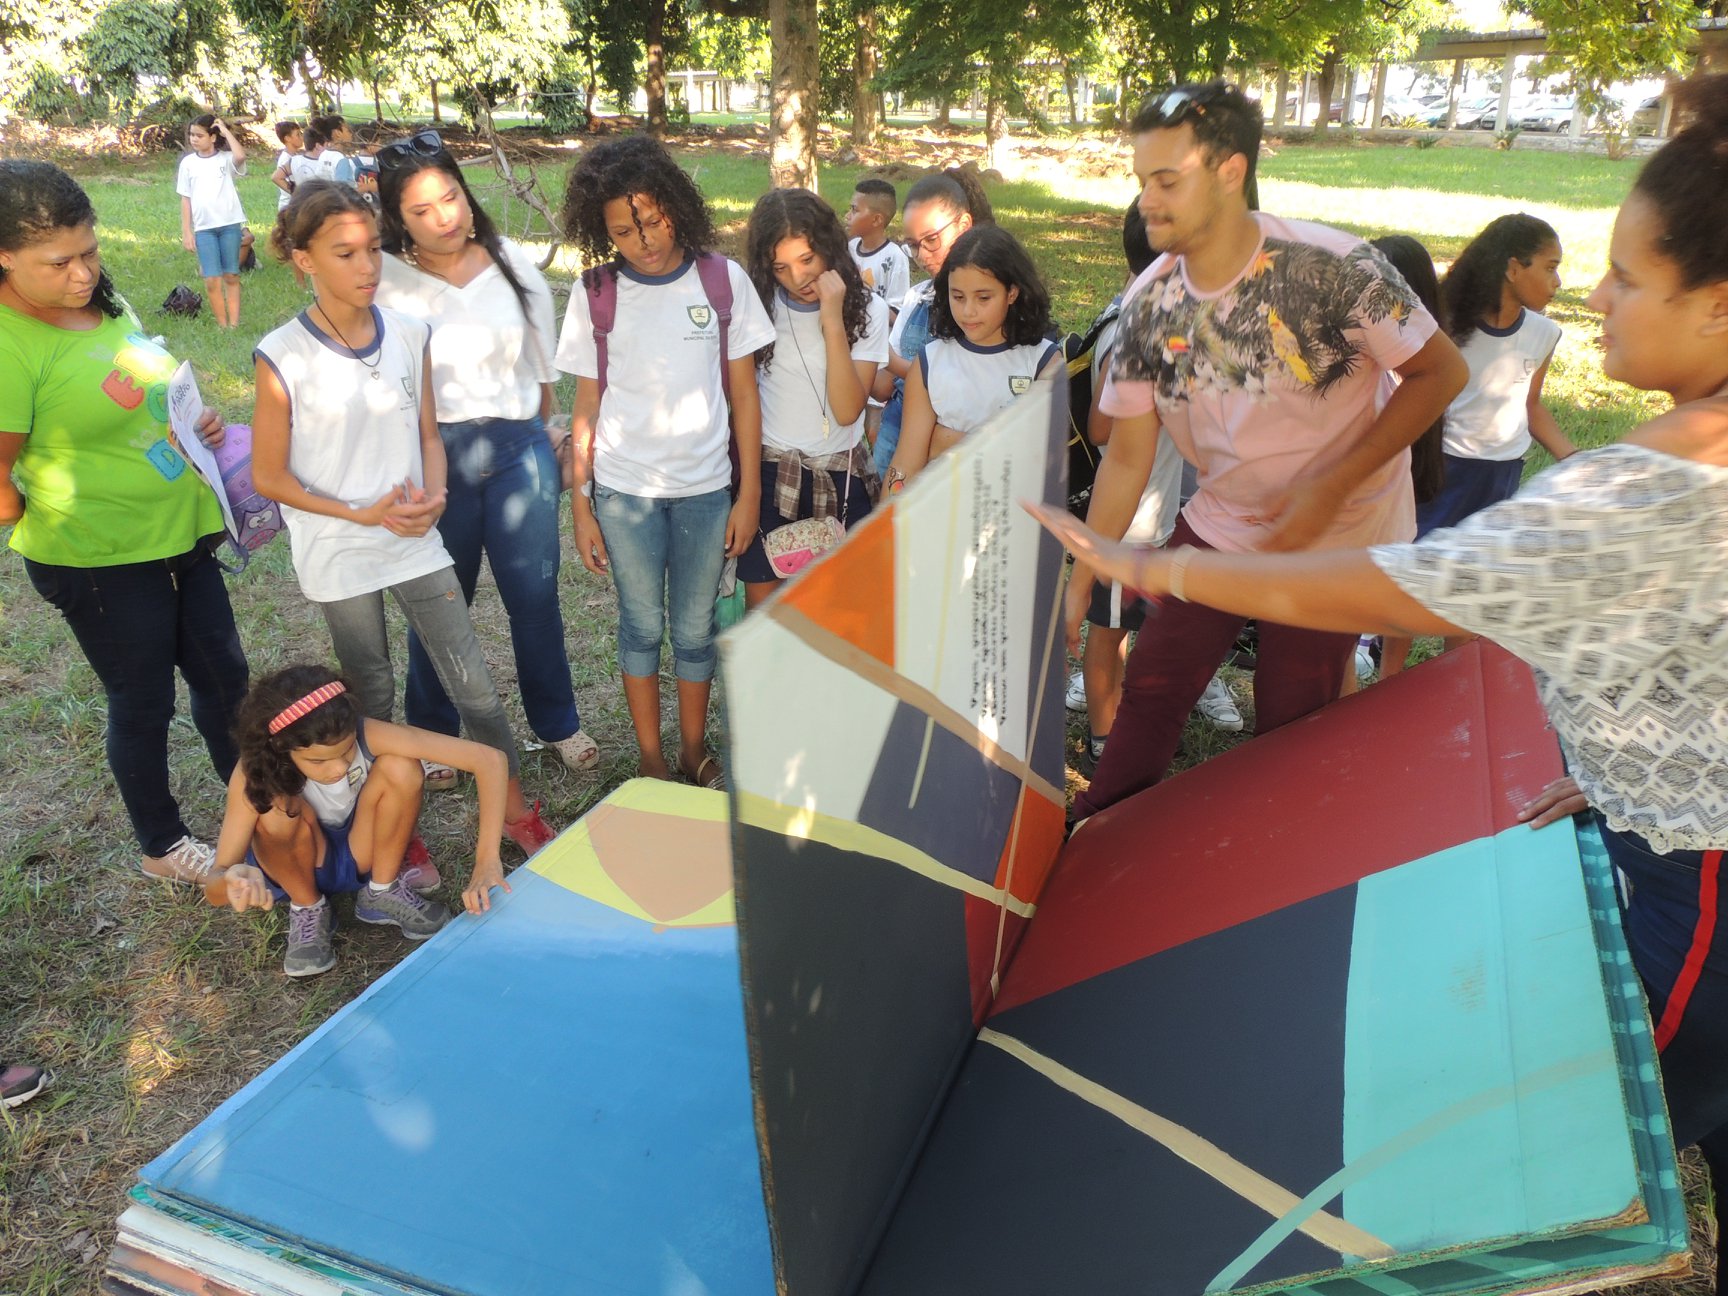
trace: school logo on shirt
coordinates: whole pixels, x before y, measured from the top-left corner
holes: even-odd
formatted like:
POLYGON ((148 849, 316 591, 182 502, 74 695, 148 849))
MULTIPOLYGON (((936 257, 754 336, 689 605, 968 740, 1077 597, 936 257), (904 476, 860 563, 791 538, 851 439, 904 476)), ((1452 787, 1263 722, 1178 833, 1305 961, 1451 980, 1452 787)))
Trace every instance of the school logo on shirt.
POLYGON ((706 329, 713 318, 713 309, 708 305, 694 305, 687 307, 687 313, 693 324, 699 329, 706 329))
POLYGON ((1030 388, 1033 382, 1033 377, 1025 375, 1014 375, 1009 377, 1008 384, 1011 394, 1016 397, 1024 395, 1030 388))

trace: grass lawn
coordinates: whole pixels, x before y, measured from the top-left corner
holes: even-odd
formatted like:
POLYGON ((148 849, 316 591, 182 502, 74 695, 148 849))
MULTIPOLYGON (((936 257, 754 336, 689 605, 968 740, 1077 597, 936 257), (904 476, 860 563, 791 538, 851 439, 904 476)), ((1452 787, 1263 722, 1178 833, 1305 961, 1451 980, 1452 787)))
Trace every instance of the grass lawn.
MULTIPOLYGON (((328 1016, 405 952, 406 944, 375 928, 345 928, 338 970, 305 984, 281 978, 281 915, 234 916, 136 874, 136 850, 104 762, 102 693, 59 618, 30 589, 18 557, 0 553, 5 649, 0 655, 0 766, 7 773, 0 832, 0 1057, 50 1064, 60 1078, 48 1095, 0 1121, 0 1293, 90 1292, 133 1172, 328 1016)), ((1264 160, 1262 194, 1267 209, 1372 233, 1412 232, 1446 260, 1491 216, 1521 208, 1547 217, 1565 242, 1567 288, 1551 312, 1567 330, 1548 385, 1560 424, 1582 445, 1607 443, 1654 405, 1602 377, 1582 299, 1601 272, 1614 209, 1633 179, 1632 164, 1537 152, 1291 145, 1264 160)), ((76 163, 99 212, 102 248, 117 284, 176 355, 194 361, 205 396, 232 421, 250 421, 252 344, 305 303, 285 268, 270 263, 244 280, 241 330, 221 333, 206 314, 189 321, 154 312, 175 283, 199 284, 194 259, 180 248, 172 157, 140 162, 105 156, 76 163)), ((999 219, 1025 239, 1050 280, 1063 326, 1081 329, 1120 286, 1119 218, 1134 189, 1123 161, 1084 169, 1060 151, 1043 158, 1032 179, 993 188, 999 219)), ((568 823, 634 770, 633 745, 616 680, 612 590, 573 561, 567 547, 560 587, 583 721, 605 753, 597 775, 570 776, 545 752, 526 756, 522 778, 556 827, 568 823)), ((229 584, 254 673, 329 653, 322 624, 297 592, 285 543, 275 544, 229 584)), ((737 253, 750 204, 767 183, 766 165, 747 140, 705 139, 681 154, 712 201, 730 252, 737 253)), ((221 794, 182 705, 174 726, 174 774, 188 822, 212 839, 220 820, 221 794)), ((473 797, 469 790, 428 798, 425 833, 448 879, 464 878, 472 859, 473 797)), ((524 736, 502 611, 485 579, 474 609, 492 670, 524 736)), ((277 204, 262 149, 241 189, 261 244, 277 204)), ((509 234, 534 240, 527 209, 506 203, 486 172, 473 180, 509 234)), ((1230 741, 1197 724, 1186 735, 1187 761, 1220 751, 1230 741)), ((825 167, 825 194, 841 208, 861 167, 825 167)), ((542 165, 542 179, 555 202, 564 168, 542 165)), ((575 268, 563 253, 553 265, 554 283, 566 287, 575 268)), ((966 144, 946 141, 947 156, 964 155, 966 144)))

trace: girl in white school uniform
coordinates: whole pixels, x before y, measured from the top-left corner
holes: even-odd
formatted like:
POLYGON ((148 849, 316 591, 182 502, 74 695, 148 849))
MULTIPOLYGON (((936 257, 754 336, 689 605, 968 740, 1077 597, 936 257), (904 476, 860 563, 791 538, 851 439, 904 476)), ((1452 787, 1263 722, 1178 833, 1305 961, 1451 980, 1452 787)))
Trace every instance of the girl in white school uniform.
POLYGON ((671 777, 660 734, 660 646, 669 624, 677 681, 680 769, 701 786, 722 786, 723 770, 704 740, 716 658, 714 603, 724 560, 742 555, 757 531, 760 502, 760 411, 754 353, 775 340, 774 326, 744 269, 711 253, 713 222, 696 185, 660 144, 645 136, 628 136, 594 145, 570 171, 565 202, 566 231, 589 267, 572 292, 555 365, 578 378, 572 420, 575 489, 572 493, 576 552, 592 573, 612 575, 619 602, 619 663, 644 777, 671 777), (728 440, 736 446, 739 486, 732 497, 728 440))
POLYGON ((775 324, 775 345, 756 354, 762 411, 761 506, 757 534, 737 565, 749 606, 756 606, 776 589, 780 579, 768 559, 764 538, 778 526, 813 517, 833 517, 849 528, 869 514, 880 481, 863 436, 867 394, 887 354, 888 308, 885 300, 866 286, 847 248, 845 232, 831 206, 805 189, 779 189, 760 197, 747 228, 748 272, 775 324))
POLYGON ((256 351, 257 399, 253 422, 253 478, 259 493, 281 503, 300 586, 324 616, 336 654, 366 716, 389 722, 396 690, 384 617, 384 594, 389 591, 424 644, 471 737, 506 754, 509 770, 505 833, 530 855, 554 836, 523 796, 510 728, 473 630, 452 563, 435 528, 445 504, 446 462, 430 384, 427 324, 374 305, 383 256, 375 215, 355 189, 337 182, 316 179, 298 187, 271 235, 276 256, 300 267, 315 284, 315 304, 262 339, 256 351))
POLYGON ((896 490, 933 458, 985 424, 991 416, 1028 391, 1035 380, 1061 363, 1061 347, 1051 339, 1050 296, 1029 256, 1013 236, 997 225, 971 228, 953 246, 936 280, 931 313, 931 338, 907 377, 901 439, 885 476, 889 490, 896 490))
POLYGON ((180 160, 175 187, 181 201, 182 239, 185 250, 195 252, 216 323, 225 328, 239 325, 241 243, 246 217, 234 178, 245 173, 246 153, 242 143, 221 119, 207 113, 191 120, 187 130, 191 151, 180 160))

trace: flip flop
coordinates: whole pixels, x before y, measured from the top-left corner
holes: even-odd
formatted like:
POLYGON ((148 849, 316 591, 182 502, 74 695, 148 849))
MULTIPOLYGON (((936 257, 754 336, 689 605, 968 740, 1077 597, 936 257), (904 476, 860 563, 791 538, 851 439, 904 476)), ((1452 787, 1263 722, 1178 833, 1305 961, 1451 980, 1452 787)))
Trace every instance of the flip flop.
POLYGON ((422 760, 425 789, 433 792, 450 790, 456 786, 459 776, 455 769, 439 762, 422 760))
POLYGON ((691 782, 700 787, 715 790, 724 790, 726 786, 726 774, 717 757, 708 752, 700 761, 691 782))

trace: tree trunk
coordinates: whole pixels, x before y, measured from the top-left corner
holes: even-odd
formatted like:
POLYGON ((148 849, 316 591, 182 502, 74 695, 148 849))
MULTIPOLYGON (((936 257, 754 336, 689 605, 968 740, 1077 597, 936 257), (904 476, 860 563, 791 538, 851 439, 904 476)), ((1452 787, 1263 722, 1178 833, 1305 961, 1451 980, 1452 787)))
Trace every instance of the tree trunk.
POLYGON ((1389 69, 1385 60, 1375 64, 1375 72, 1370 107, 1370 115, 1367 124, 1371 129, 1379 129, 1384 123, 1385 113, 1385 99, 1389 69))
POLYGON ((946 131, 952 127, 952 104, 949 98, 945 95, 938 100, 938 110, 934 125, 946 131))
POLYGON ((303 52, 296 60, 295 64, 306 93, 308 106, 308 116, 320 115, 321 103, 316 82, 311 73, 305 54, 303 52))
POLYGON ((820 68, 817 0, 770 0, 769 13, 772 60, 769 147, 771 183, 775 188, 800 187, 815 190, 817 182, 816 155, 820 68))
POLYGON ((378 78, 374 77, 371 80, 371 87, 374 101, 375 115, 375 120, 382 123, 384 119, 380 84, 378 78))
POLYGON ((664 137, 668 126, 664 37, 666 0, 648 0, 646 11, 646 64, 645 87, 647 102, 647 126, 650 134, 657 138, 664 137))
POLYGON ((877 12, 874 5, 867 4, 858 10, 855 45, 853 110, 851 139, 855 146, 868 146, 875 143, 879 134, 878 95, 872 83, 877 73, 877 53, 876 42, 877 12))
POLYGON ((1317 105, 1314 129, 1317 135, 1323 135, 1328 129, 1336 79, 1339 57, 1336 49, 1328 49, 1317 76, 1317 105))
POLYGON ((1353 66, 1347 69, 1340 122, 1345 125, 1358 125, 1358 118, 1356 99, 1358 91, 1359 76, 1356 68, 1353 66))
POLYGON ((428 81, 432 108, 432 119, 434 124, 442 124, 441 103, 439 89, 439 84, 436 79, 428 81))
POLYGON ((1079 124, 1079 93, 1078 80, 1071 62, 1065 59, 1062 62, 1062 77, 1068 105, 1068 122, 1071 127, 1079 124))
POLYGON ((1455 129, 1460 87, 1465 69, 1465 61, 1461 58, 1455 60, 1448 89, 1447 110, 1443 128, 1448 131, 1455 129))
POLYGON ((1275 129, 1283 127, 1286 117, 1290 83, 1290 76, 1287 68, 1280 67, 1277 74, 1275 90, 1276 98, 1274 107, 1272 124, 1275 129))
POLYGON ((1006 93, 997 74, 992 74, 989 79, 989 87, 986 97, 985 114, 986 161, 989 168, 1005 174, 1008 146, 1008 121, 1006 93))

